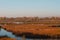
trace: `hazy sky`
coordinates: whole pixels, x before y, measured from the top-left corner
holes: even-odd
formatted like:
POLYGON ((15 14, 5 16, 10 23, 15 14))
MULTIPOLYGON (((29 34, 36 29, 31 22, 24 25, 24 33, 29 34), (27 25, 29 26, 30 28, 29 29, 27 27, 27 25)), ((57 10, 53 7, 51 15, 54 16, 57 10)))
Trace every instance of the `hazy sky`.
POLYGON ((14 17, 27 16, 37 16, 41 17, 52 16, 60 16, 60 0, 0 0, 0 16, 14 17))

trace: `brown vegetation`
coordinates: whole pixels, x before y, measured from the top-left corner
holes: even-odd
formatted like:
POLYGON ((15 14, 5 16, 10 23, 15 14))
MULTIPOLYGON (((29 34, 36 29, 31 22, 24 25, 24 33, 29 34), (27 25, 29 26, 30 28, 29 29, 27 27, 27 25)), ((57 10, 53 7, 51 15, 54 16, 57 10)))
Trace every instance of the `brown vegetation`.
POLYGON ((4 17, 6 18, 1 18, 1 22, 0 23, 3 24, 7 24, 1 27, 16 34, 29 33, 36 34, 38 34, 41 35, 39 34, 44 35, 42 34, 49 35, 60 35, 60 17, 53 17, 49 18, 47 17, 43 18, 35 17, 20 17, 12 18, 8 18, 4 17), (21 23, 17 24, 17 22, 22 22, 22 25, 21 23), (57 26, 56 27, 56 25, 57 25, 57 26), (59 27, 58 28, 58 26, 59 26, 59 27))
POLYGON ((0 38, 0 40, 17 40, 13 38, 7 38, 5 37, 3 38, 4 37, 0 38))
POLYGON ((8 23, 19 22, 23 22, 25 24, 29 24, 27 23, 32 24, 30 23, 38 24, 36 23, 41 24, 60 24, 60 17, 47 17, 43 18, 37 17, 20 17, 12 18, 14 17, 10 18, 4 17, 0 17, 0 23, 8 23))
POLYGON ((60 28, 58 27, 48 27, 47 25, 37 24, 23 24, 21 25, 7 25, 3 26, 3 28, 16 34, 21 34, 25 32, 26 33, 39 34, 44 35, 42 34, 49 35, 59 35, 60 33, 60 28))

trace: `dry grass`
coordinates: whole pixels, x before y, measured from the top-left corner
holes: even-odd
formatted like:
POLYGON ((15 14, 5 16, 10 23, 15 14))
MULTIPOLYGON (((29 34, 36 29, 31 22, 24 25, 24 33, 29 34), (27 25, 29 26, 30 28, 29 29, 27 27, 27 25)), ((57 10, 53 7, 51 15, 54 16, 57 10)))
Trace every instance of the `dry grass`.
POLYGON ((11 38, 0 38, 0 40, 15 40, 17 39, 11 38))
POLYGON ((8 24, 10 25, 6 25, 1 28, 5 28, 7 30, 12 32, 16 34, 20 34, 25 32, 26 34, 26 32, 34 34, 40 34, 38 35, 43 34, 47 35, 45 34, 50 35, 56 35, 60 34, 60 28, 56 27, 48 27, 48 25, 38 24, 28 24, 16 25, 8 24))

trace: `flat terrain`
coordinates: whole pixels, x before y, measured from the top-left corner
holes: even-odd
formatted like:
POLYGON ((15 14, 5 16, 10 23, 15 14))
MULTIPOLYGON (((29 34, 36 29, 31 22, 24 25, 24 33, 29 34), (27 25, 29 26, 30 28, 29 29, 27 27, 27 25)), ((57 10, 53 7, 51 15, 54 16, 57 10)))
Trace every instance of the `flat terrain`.
POLYGON ((13 38, 8 38, 4 37, 2 38, 0 38, 0 40, 17 40, 13 38))
POLYGON ((58 27, 48 27, 48 25, 40 24, 23 24, 19 25, 9 24, 10 25, 5 25, 1 27, 5 29, 8 31, 10 31, 16 34, 29 33, 41 35, 45 34, 46 35, 60 35, 60 28, 58 27))
POLYGON ((58 38, 60 38, 60 17, 52 17, 50 18, 46 17, 48 18, 44 17, 46 18, 33 17, 19 17, 15 18, 1 18, 0 20, 0 24, 2 24, 2 26, 1 27, 6 30, 12 32, 12 33, 17 35, 21 35, 26 33, 27 34, 28 33, 34 35, 43 35, 54 36, 54 37, 58 35, 58 38), (6 25, 5 26, 5 24, 6 24, 6 25))

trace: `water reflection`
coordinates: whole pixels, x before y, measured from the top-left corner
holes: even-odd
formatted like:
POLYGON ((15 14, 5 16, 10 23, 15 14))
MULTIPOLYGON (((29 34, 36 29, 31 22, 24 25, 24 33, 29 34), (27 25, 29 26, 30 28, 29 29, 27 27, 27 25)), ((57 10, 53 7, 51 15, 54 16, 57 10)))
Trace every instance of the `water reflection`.
POLYGON ((0 31, 0 37, 5 36, 12 38, 16 38, 16 40, 21 40, 21 38, 20 37, 16 37, 12 32, 9 32, 1 28, 0 31))
MULTIPOLYGON (((0 37, 5 36, 12 38, 16 38, 16 40, 21 40, 23 39, 19 36, 14 35, 12 32, 9 32, 1 28, 0 31, 0 37)), ((49 36, 42 36, 40 37, 45 37, 45 38, 49 36)), ((28 40, 34 40, 32 39, 25 39, 28 40)), ((60 35, 59 38, 60 40, 60 35)), ((49 40, 48 38, 47 40, 49 40)), ((39 40, 39 39, 38 38, 38 40, 39 40)))
POLYGON ((9 32, 1 28, 0 32, 0 36, 6 36, 11 38, 15 38, 16 36, 11 33, 13 32, 9 32))
MULTIPOLYGON (((0 31, 0 37, 5 36, 12 38, 16 38, 16 40, 22 40, 22 38, 20 37, 15 36, 12 32, 9 32, 1 28, 0 31)), ((30 40, 28 39, 27 39, 25 40, 30 40)))

